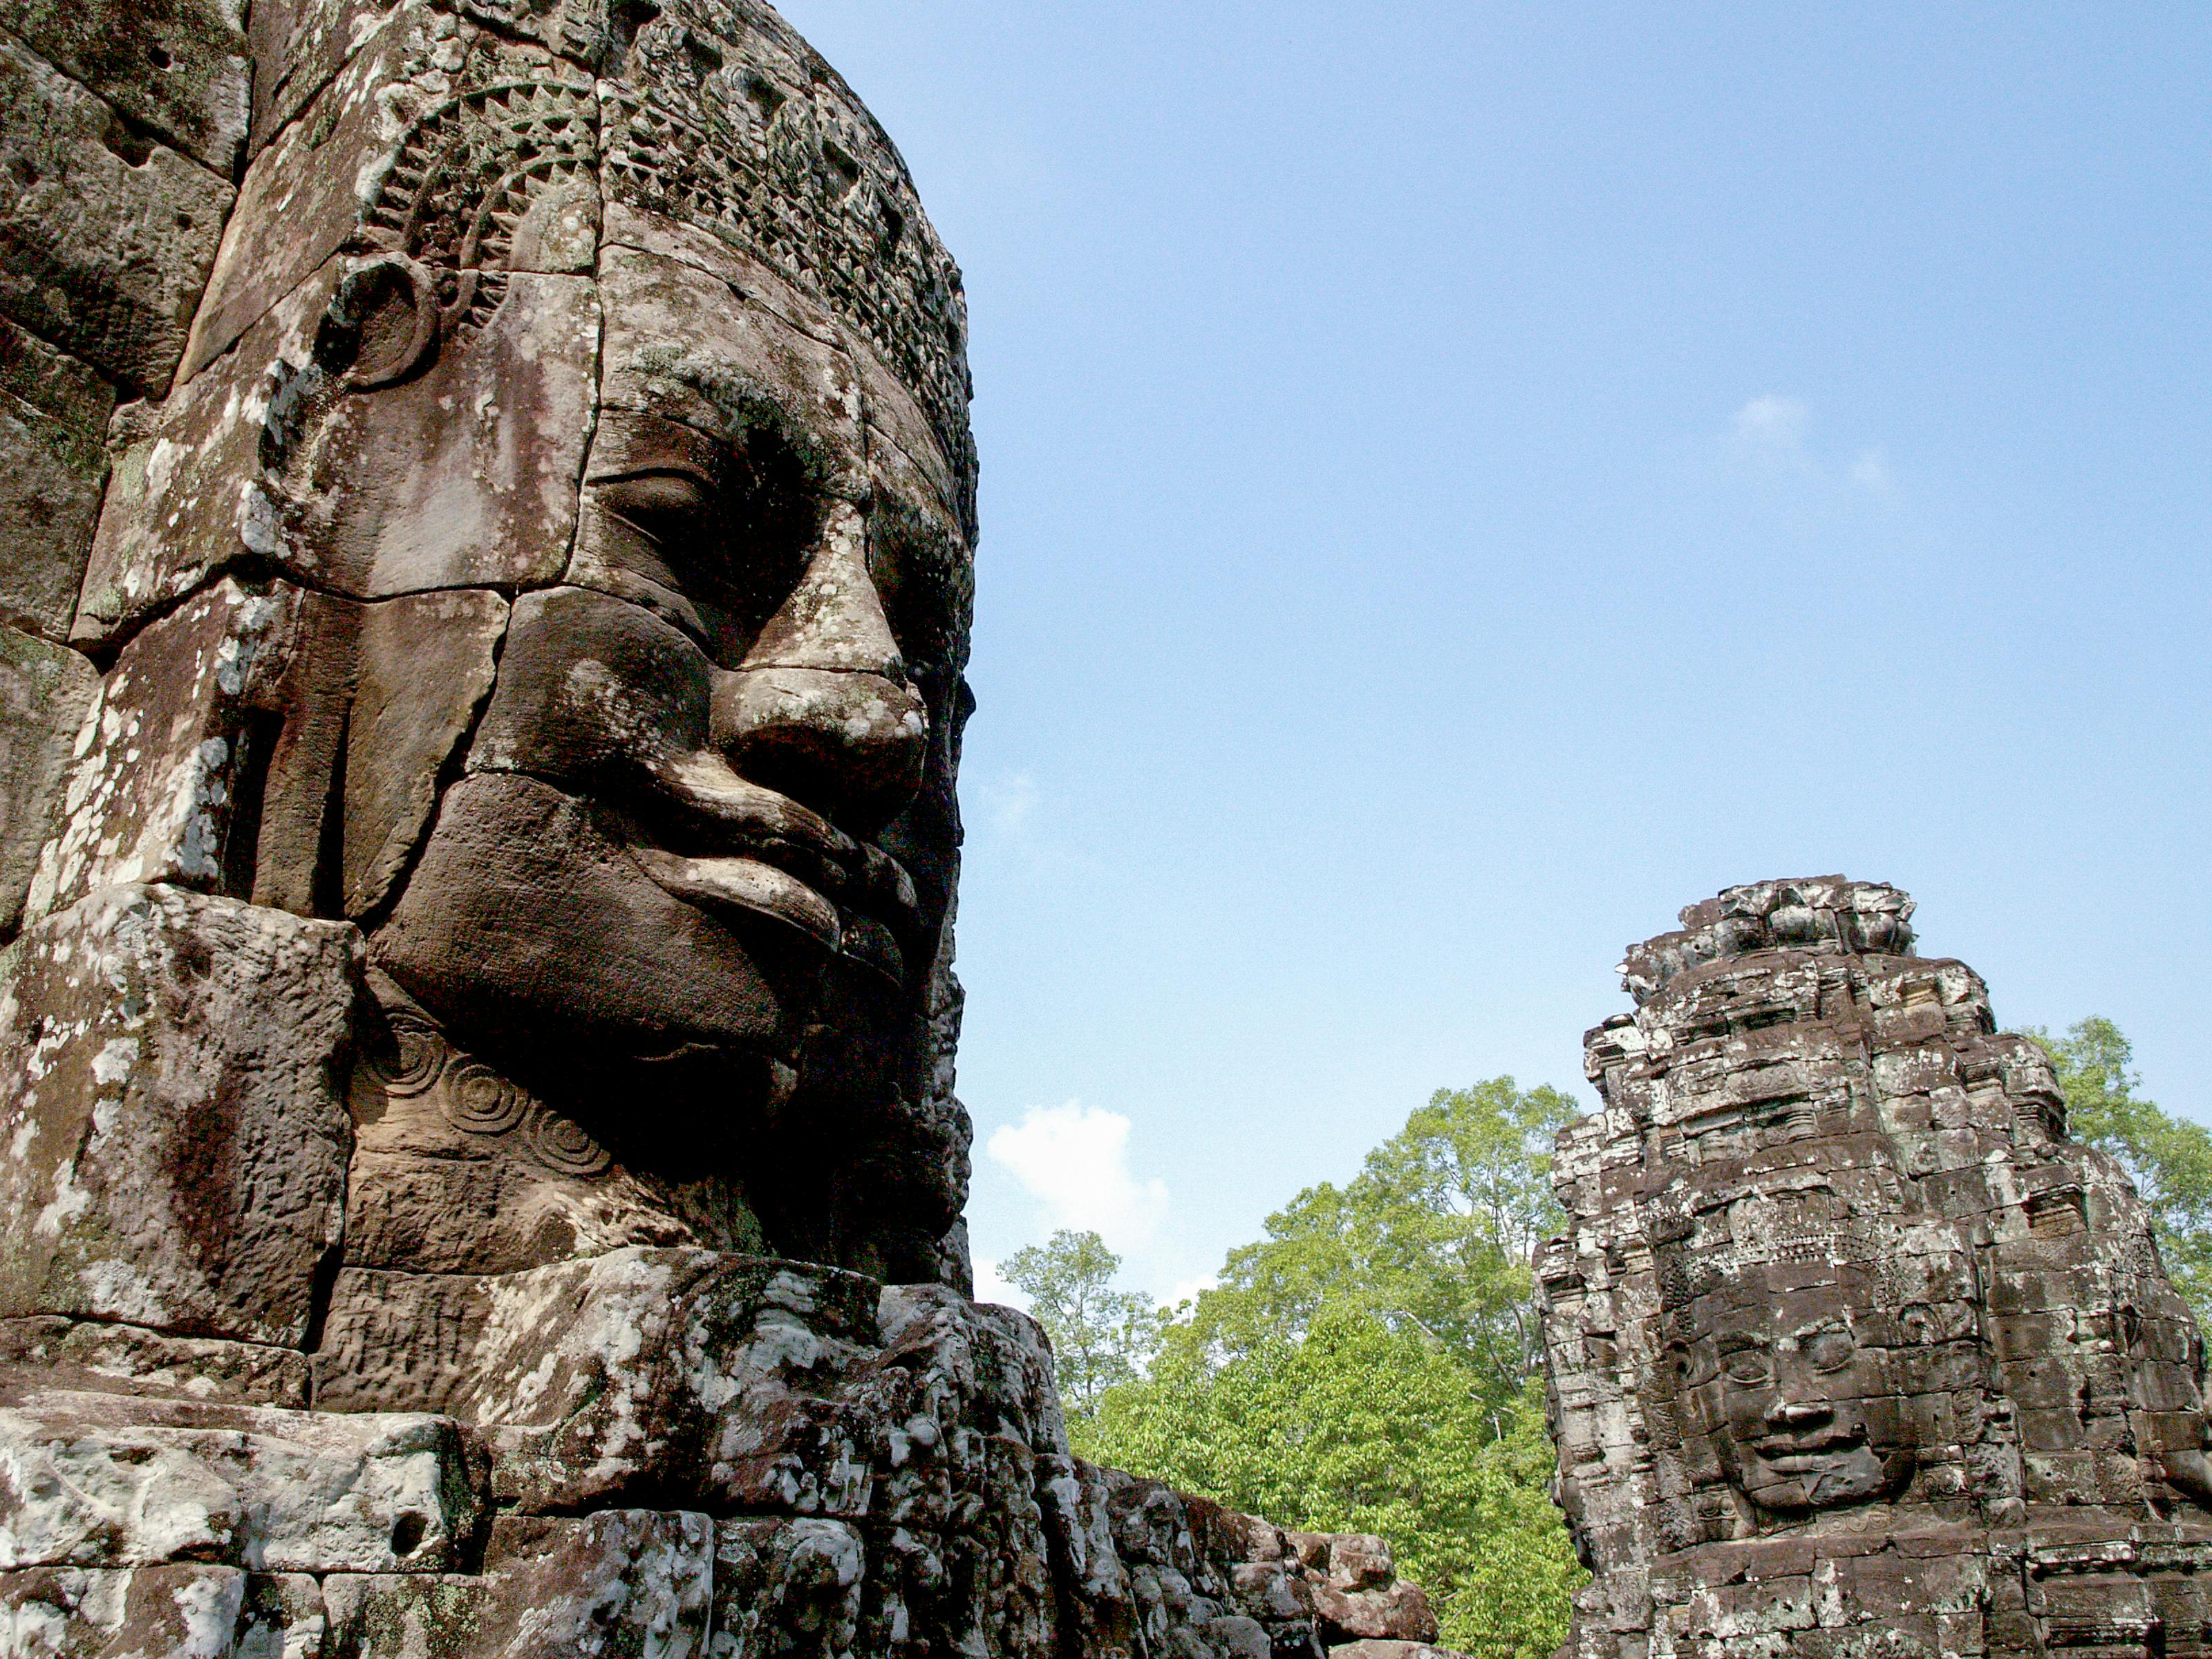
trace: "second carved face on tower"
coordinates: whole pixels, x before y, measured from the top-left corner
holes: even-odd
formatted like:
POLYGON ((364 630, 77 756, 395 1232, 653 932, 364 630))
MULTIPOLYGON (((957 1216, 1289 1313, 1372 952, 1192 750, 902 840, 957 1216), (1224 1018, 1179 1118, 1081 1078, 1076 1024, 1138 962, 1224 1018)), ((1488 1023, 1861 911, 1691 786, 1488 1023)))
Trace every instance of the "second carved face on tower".
POLYGON ((949 902, 957 832, 951 786, 972 577, 951 466, 897 380, 829 315, 752 262, 662 225, 659 234, 696 257, 609 246, 599 262, 603 338, 599 410, 566 583, 520 598, 480 732, 404 898, 376 942, 381 964, 444 1018, 483 1032, 523 1058, 657 1059, 708 1051, 787 1059, 833 976, 841 1009, 876 1009, 887 1031, 912 1018, 949 902))
POLYGON ((1804 1288, 1799 1263, 1753 1267, 1689 1305, 1692 1337, 1680 1349, 1679 1362, 1692 1429, 1702 1434, 1726 1480, 1762 1510, 1781 1516, 1796 1516, 1895 1497, 1914 1474, 1920 1438, 1918 1416, 1910 1399, 1917 1387, 1900 1372, 1888 1319, 1875 1310, 1839 1296, 1833 1285, 1804 1288))

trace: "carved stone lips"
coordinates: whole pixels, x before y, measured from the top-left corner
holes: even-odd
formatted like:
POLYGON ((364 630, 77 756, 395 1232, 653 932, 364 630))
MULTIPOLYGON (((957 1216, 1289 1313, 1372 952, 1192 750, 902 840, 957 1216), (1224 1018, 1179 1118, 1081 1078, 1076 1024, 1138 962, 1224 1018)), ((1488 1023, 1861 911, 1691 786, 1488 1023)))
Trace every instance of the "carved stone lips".
POLYGON ((1776 1472, 1784 1474, 1803 1473, 1820 1466, 1839 1454, 1855 1450, 1865 1443, 1864 1430, 1855 1425, 1837 1427, 1805 1435, 1765 1437, 1753 1444, 1762 1461, 1776 1472))
POLYGON ((648 876, 672 894, 707 908, 732 908, 784 922, 822 946, 896 982, 903 982, 906 963, 897 937, 915 932, 919 923, 917 891, 904 869, 879 847, 856 840, 792 799, 743 778, 712 751, 702 751, 655 770, 650 791, 654 818, 667 820, 665 837, 639 830, 628 838, 629 851, 648 876), (663 844, 663 839, 703 851, 678 852, 663 844))

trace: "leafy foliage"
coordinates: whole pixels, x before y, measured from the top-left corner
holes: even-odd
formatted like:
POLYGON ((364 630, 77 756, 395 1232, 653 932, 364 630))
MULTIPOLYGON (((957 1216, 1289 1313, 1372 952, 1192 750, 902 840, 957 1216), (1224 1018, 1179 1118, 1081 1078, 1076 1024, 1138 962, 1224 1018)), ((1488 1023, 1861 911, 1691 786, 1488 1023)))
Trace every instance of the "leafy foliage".
POLYGON ((1516 1400, 1539 1359, 1529 1259, 1534 1245, 1565 1221, 1551 1194, 1547 1175, 1553 1137, 1577 1115, 1570 1097, 1546 1085, 1523 1091, 1507 1076, 1462 1090, 1438 1090, 1400 1133, 1369 1155, 1360 1175, 1342 1190, 1327 1182, 1305 1190, 1267 1222, 1267 1238, 1231 1252, 1220 1282, 1164 1333, 1170 1352, 1224 1358, 1250 1351, 1272 1335, 1301 1334, 1324 1305, 1358 1309, 1389 1325, 1425 1332, 1474 1378, 1488 1411, 1516 1400))
POLYGON ((1563 1640, 1571 1596, 1584 1580, 1547 1489, 1554 1455, 1533 1397, 1493 1413, 1470 1386, 1465 1366, 1425 1334, 1410 1327, 1395 1329, 1358 1309, 1324 1302, 1299 1337, 1271 1336, 1217 1366, 1188 1356, 1164 1358, 1147 1382, 1112 1390, 1075 1438, 1081 1455, 1153 1476, 1286 1524, 1318 1530, 1372 1532, 1389 1540, 1402 1571, 1431 1592, 1446 1644, 1485 1659, 1546 1659, 1563 1640))
POLYGON ((1147 1377, 1110 1389, 1073 1429, 1079 1451, 1297 1528, 1376 1532, 1390 1540, 1403 1569, 1431 1593, 1447 1642, 1483 1659, 1547 1659, 1563 1638, 1571 1594, 1584 1580, 1547 1489, 1553 1462, 1533 1376, 1539 1355, 1528 1258, 1535 1243, 1562 1223, 1547 1179, 1553 1135, 1576 1114, 1566 1095, 1499 1078, 1462 1090, 1438 1091, 1345 1187, 1311 1187, 1267 1221, 1267 1237, 1231 1252, 1219 1285, 1177 1312, 1147 1377))
POLYGON ((2112 1021, 2094 1016, 2074 1024, 2062 1038, 2037 1027, 2027 1030, 2050 1054, 2067 1107, 2069 1127, 2075 1138, 2112 1154, 2127 1170, 2149 1209, 2160 1254, 2173 1281, 2197 1315, 2200 1326, 2212 1328, 2212 1131, 2196 1122, 2178 1119, 2136 1093, 2142 1079, 2132 1068, 2132 1045, 2112 1021))
POLYGON ((1162 1316, 1149 1297, 1111 1288, 1122 1263, 1097 1232, 1060 1230, 1043 1246, 1025 1247, 1000 1264, 1001 1274, 1030 1297, 1032 1316, 1042 1325, 1054 1347, 1055 1376, 1071 1419, 1087 1417, 1107 1389, 1135 1381, 1156 1348, 1162 1316))

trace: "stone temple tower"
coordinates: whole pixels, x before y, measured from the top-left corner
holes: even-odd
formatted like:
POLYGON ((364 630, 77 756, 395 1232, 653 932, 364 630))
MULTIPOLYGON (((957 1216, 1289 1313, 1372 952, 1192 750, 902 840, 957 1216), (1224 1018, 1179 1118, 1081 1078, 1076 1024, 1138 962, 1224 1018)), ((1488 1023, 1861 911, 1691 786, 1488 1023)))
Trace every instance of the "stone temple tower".
POLYGON ((2142 1656, 2201 1651, 2212 1634, 2212 1467, 2207 1467, 2203 1339, 2161 1266, 2143 1205, 2112 1160, 2069 1139, 2063 1102, 2040 1048, 1996 1029, 1984 982, 1962 963, 1916 955, 1910 898, 1893 888, 1835 877, 1740 886, 1682 912, 1681 928, 1632 948, 1621 971, 1637 1006, 1588 1034, 1585 1061, 1603 1109, 1561 1135, 1553 1181, 1571 1223, 1537 1257, 1559 1497, 1593 1581, 1577 1603, 1571 1659, 1690 1656, 2142 1656))

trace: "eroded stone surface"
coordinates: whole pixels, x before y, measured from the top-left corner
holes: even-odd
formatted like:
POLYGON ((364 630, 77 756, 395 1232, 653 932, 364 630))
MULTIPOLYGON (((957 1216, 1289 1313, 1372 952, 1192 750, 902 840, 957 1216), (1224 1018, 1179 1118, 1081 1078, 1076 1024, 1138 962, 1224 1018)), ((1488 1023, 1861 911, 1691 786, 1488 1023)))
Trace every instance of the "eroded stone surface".
POLYGON ((89 664, 74 652, 0 624, 0 933, 10 932, 20 920, 36 870, 40 848, 58 825, 73 745, 100 682, 89 664))
POLYGON ((46 850, 31 902, 34 912, 67 902, 104 884, 152 879, 222 890, 295 913, 359 915, 380 905, 422 842, 445 769, 458 753, 489 689, 507 609, 497 594, 471 590, 422 593, 363 605, 279 583, 252 590, 227 578, 133 638, 106 678, 94 718, 82 726, 64 804, 67 822, 46 850))
POLYGON ((495 657, 504 638, 508 607, 495 592, 465 589, 410 595, 363 607, 346 734, 341 879, 345 915, 357 918, 383 903, 417 851, 436 803, 438 784, 471 727, 493 683, 495 657))
POLYGON ((70 638, 82 647, 104 649, 202 587, 213 574, 283 550, 264 477, 263 442, 282 383, 280 363, 303 363, 342 273, 335 265, 319 272, 264 318, 219 365, 187 380, 159 405, 129 405, 111 434, 113 468, 94 534, 70 638))
POLYGON ((0 471, 0 620, 52 641, 69 635, 107 468, 101 433, 115 403, 112 391, 97 374, 0 316, 0 455, 7 464, 0 471))
POLYGON ((0 1397, 20 1387, 155 1395, 192 1400, 303 1408, 309 1403, 308 1357, 297 1350, 260 1343, 178 1336, 119 1322, 76 1320, 58 1315, 0 1320, 0 1397))
POLYGON ((350 1041, 359 945, 352 929, 161 886, 110 888, 26 930, 17 972, 0 996, 0 1313, 108 1318, 162 1331, 300 1347, 307 1330, 316 1271, 338 1241, 349 1131, 338 1080, 350 1041))
POLYGON ((222 179, 234 178, 247 132, 249 76, 242 5, 228 0, 20 0, 9 10, 9 29, 36 53, 222 179))
POLYGON ((1589 1033, 1586 1060, 1605 1110, 1562 1133, 1553 1179, 1571 1224, 1537 1257, 1561 1500, 1595 1582, 1580 1595, 1569 1649, 1577 1655, 2036 1654, 2093 1639, 2132 1653, 2199 1639, 2198 1575, 2212 1560, 2202 1336, 2159 1263, 2143 1206, 2112 1160, 2066 1139, 2063 1100, 2040 1048, 1996 1030, 1983 981, 1962 963, 1914 955, 1911 900, 1891 887, 1828 878, 1736 888, 1682 912, 1682 929, 1632 948, 1621 971, 1638 1006, 1589 1033))
POLYGON ((0 1627, 14 1653, 58 1659, 126 1659, 126 1656, 160 1654, 169 1659, 229 1659, 247 1604, 249 1575, 233 1566, 187 1565, 134 1569, 37 1568, 0 1574, 0 1627))
POLYGON ((695 1514, 613 1510, 583 1518, 498 1523, 483 1571, 469 1576, 336 1575, 323 1581, 329 1621, 325 1653, 359 1659, 416 1659, 465 1656, 637 1656, 639 1659, 684 1659, 704 1651, 714 1582, 715 1528, 708 1518, 695 1514))
POLYGON ((441 1418, 280 1411, 46 1390, 0 1411, 0 1566, 141 1566, 197 1559, 275 1571, 440 1572, 473 1555, 482 1520, 478 1486, 457 1426, 441 1418))
POLYGON ((51 343, 130 386, 156 393, 166 389, 185 349, 185 333, 234 194, 227 180, 166 145, 131 132, 104 100, 14 41, 0 39, 0 309, 51 343))
POLYGON ((77 738, 60 833, 46 846, 29 902, 33 915, 68 905, 103 887, 153 879, 211 890, 225 884, 250 895, 254 841, 260 826, 247 807, 265 770, 283 710, 279 694, 295 655, 306 604, 295 588, 255 592, 227 580, 134 639, 108 676, 77 738))

